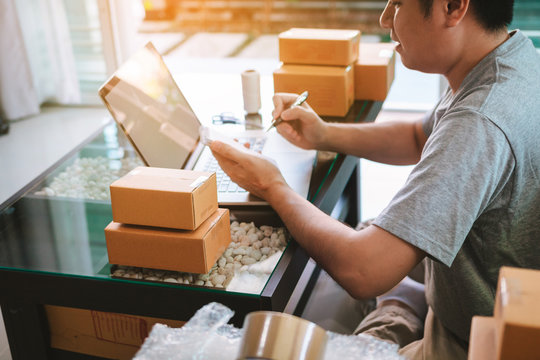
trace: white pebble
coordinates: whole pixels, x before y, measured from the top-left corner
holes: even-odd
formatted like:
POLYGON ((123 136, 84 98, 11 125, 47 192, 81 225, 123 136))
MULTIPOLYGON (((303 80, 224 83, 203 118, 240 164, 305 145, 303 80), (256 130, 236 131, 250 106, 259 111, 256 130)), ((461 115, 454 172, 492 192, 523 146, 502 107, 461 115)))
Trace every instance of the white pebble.
POLYGON ((116 276, 123 276, 125 274, 125 270, 118 269, 114 271, 113 275, 116 276))
POLYGON ((262 255, 261 251, 255 249, 251 252, 250 256, 256 260, 257 261, 259 261, 261 259, 262 255))
POLYGON ((256 261, 253 257, 245 256, 244 256, 241 261, 242 264, 245 265, 250 265, 255 263, 256 261))
POLYGON ((216 275, 213 280, 213 284, 217 286, 218 285, 222 285, 224 282, 226 278, 226 276, 224 275, 216 275))

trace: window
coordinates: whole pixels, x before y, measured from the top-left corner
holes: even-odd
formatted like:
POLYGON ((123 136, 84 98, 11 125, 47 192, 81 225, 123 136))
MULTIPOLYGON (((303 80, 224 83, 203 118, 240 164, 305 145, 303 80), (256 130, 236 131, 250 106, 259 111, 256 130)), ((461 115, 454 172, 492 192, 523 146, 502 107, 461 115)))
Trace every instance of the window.
POLYGON ((100 103, 97 95, 97 91, 100 85, 106 80, 107 74, 107 70, 104 53, 103 39, 102 34, 97 0, 64 0, 64 4, 72 43, 76 69, 81 93, 81 102, 84 104, 100 103))
POLYGON ((513 29, 520 29, 532 40, 536 48, 540 50, 540 2, 537 0, 516 0, 514 7, 514 18, 510 28, 513 29))

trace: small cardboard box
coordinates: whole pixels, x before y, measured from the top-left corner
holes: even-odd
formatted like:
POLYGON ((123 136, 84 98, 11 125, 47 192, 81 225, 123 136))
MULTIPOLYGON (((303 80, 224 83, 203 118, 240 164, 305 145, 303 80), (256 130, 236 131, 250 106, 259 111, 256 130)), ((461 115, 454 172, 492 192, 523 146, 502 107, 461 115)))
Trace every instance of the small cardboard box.
POLYGON ((196 228, 218 209, 216 177, 214 173, 195 171, 149 167, 137 167, 121 178, 110 184, 113 220, 119 223, 192 230, 196 228))
POLYGON ((495 340, 495 319, 492 317, 474 316, 471 325, 471 331, 468 355, 468 360, 495 360, 496 353, 495 340))
POLYGON ((297 65, 283 64, 280 68, 274 71, 273 75, 275 92, 301 93, 306 90, 310 93, 307 101, 310 105, 319 115, 326 116, 345 116, 354 102, 354 79, 352 66, 339 67, 329 66, 303 65, 297 65))
POLYGON ((121 224, 113 221, 105 229, 105 234, 109 259, 109 263, 115 264, 194 273, 208 273, 217 260, 223 253, 231 241, 229 211, 228 209, 219 209, 194 231, 121 224))
POLYGON ((48 305, 44 305, 46 316, 48 321, 50 336, 50 346, 53 348, 111 359, 132 359, 141 346, 154 324, 159 323, 165 324, 171 327, 178 328, 184 325, 184 321, 164 319, 115 313, 48 305))
POLYGON ((394 45, 389 43, 360 43, 359 58, 354 67, 354 75, 355 99, 381 101, 385 100, 394 79, 395 71, 395 54, 394 45))
POLYGON ((507 267, 502 267, 500 271, 494 311, 496 322, 497 359, 540 359, 540 271, 507 267))
POLYGON ((357 60, 361 33, 357 30, 325 29, 301 28, 293 28, 279 34, 278 38, 279 44, 279 57, 280 61, 289 64, 345 66, 352 64, 357 60))

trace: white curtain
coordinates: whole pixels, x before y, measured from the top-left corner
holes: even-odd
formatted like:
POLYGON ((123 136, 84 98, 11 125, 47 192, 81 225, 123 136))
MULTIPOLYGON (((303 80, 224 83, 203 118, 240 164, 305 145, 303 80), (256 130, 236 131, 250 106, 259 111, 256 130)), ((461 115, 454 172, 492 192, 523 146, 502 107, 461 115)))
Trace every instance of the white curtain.
POLYGON ((49 102, 61 104, 72 104, 80 102, 80 94, 68 24, 62 0, 0 0, 1 21, 0 44, 1 69, 0 86, 0 103, 6 118, 12 119, 34 114, 39 111, 39 105, 45 102, 49 102), (16 94, 6 94, 5 90, 9 90, 14 85, 19 87, 20 91, 16 94))
POLYGON ((15 119, 34 114, 39 113, 39 104, 37 95, 33 85, 33 81, 27 54, 23 45, 23 38, 17 15, 15 4, 15 0, 0 0, 0 117, 7 119, 15 119))

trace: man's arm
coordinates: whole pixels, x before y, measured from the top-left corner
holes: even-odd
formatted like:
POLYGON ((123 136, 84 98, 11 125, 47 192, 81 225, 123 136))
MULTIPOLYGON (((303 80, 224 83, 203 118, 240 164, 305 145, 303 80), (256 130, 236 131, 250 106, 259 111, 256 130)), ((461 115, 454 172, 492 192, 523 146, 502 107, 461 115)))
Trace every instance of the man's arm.
POLYGON ((324 269, 354 298, 369 298, 380 295, 393 287, 411 271, 425 256, 424 252, 386 231, 374 225, 360 231, 355 230, 328 216, 287 187, 280 187, 270 191, 267 199, 279 215, 294 238, 320 266, 324 269))
POLYGON ((324 122, 313 110, 308 103, 292 108, 287 108, 295 98, 295 94, 286 94, 280 93, 273 97, 275 108, 272 114, 275 118, 280 117, 284 120, 277 128, 278 132, 292 143, 302 148, 334 151, 388 164, 403 165, 416 164, 420 158, 421 153, 427 138, 422 127, 422 118, 414 122, 406 121, 396 121, 355 124, 331 123, 324 122))
POLYGON ((345 124, 333 123, 328 125, 324 143, 320 145, 322 149, 342 153, 348 154, 378 162, 395 165, 410 165, 415 164, 419 161, 422 150, 427 139, 422 127, 422 119, 413 122, 407 121, 398 121, 380 122, 360 124, 345 124))
POLYGON ((288 230, 299 244, 346 290, 355 298, 369 298, 383 293, 398 283, 425 255, 422 251, 389 233, 375 226, 359 231, 354 230, 325 214, 308 201, 297 194, 286 184, 278 169, 259 155, 237 149, 221 142, 213 141, 210 146, 221 167, 228 173, 233 181, 252 193, 267 200, 284 222, 288 230))

